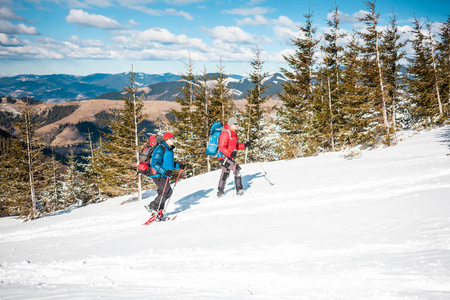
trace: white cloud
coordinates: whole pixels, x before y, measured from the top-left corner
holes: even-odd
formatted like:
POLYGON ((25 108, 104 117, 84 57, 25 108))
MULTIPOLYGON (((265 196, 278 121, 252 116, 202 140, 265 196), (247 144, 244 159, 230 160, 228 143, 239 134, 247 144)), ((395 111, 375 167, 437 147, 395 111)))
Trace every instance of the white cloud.
POLYGON ((112 39, 113 43, 119 45, 124 48, 136 50, 145 49, 150 49, 152 48, 161 50, 168 49, 176 50, 181 49, 199 49, 203 51, 208 46, 201 39, 195 38, 190 38, 185 35, 176 35, 164 28, 152 28, 144 31, 119 31, 112 39))
POLYGON ((16 36, 12 36, 12 37, 6 34, 2 33, 0 33, 0 45, 9 46, 18 46, 23 45, 23 42, 16 36))
MULTIPOLYGON (((22 45, 15 47, 2 46, 0 42, 0 55, 4 57, 26 59, 82 59, 139 60, 185 61, 190 56, 194 61, 217 62, 221 57, 222 61, 235 62, 250 62, 254 57, 254 45, 248 46, 243 46, 231 43, 226 43, 220 40, 216 40, 210 45, 206 45, 202 40, 198 39, 189 38, 183 35, 175 35, 168 33, 164 30, 153 30, 142 32, 137 32, 133 31, 132 34, 127 36, 123 35, 114 37, 109 45, 96 40, 82 40, 77 36, 73 36, 68 39, 60 42, 50 38, 35 38, 33 42, 27 41, 22 45)), ((6 37, 0 35, 0 41, 4 40, 6 41, 6 37)))
POLYGON ((159 16, 163 15, 163 12, 160 10, 152 9, 145 7, 147 6, 139 5, 131 5, 131 3, 124 6, 127 7, 127 8, 139 11, 146 14, 155 16, 159 16))
POLYGON ((26 42, 24 45, 15 47, 0 47, 3 56, 14 58, 25 59, 61 59, 65 57, 61 52, 60 45, 52 43, 53 44, 46 43, 46 41, 41 39, 36 39, 44 42, 42 43, 30 43, 26 42))
POLYGON ((223 13, 239 15, 245 16, 258 15, 262 15, 273 11, 273 9, 266 8, 262 7, 255 7, 251 8, 239 8, 228 10, 224 10, 222 11, 223 13))
MULTIPOLYGON (((359 21, 359 18, 363 18, 367 12, 368 11, 361 10, 357 12, 356 12, 353 14, 352 15, 346 14, 340 11, 338 11, 338 16, 341 23, 351 23, 351 24, 360 22, 359 21)), ((330 20, 333 18, 333 12, 331 12, 327 14, 327 19, 330 20)))
POLYGON ((116 29, 124 27, 116 21, 110 18, 103 16, 104 15, 90 14, 80 9, 71 9, 69 14, 66 18, 66 22, 84 26, 105 29, 116 29))
POLYGON ((39 52, 36 48, 36 47, 25 46, 11 47, 1 47, 0 45, 0 55, 6 57, 27 58, 36 58, 36 57, 39 53, 39 52))
POLYGON ((274 26, 273 30, 275 35, 281 42, 290 44, 294 38, 303 36, 303 34, 299 29, 295 30, 292 30, 291 28, 279 26, 274 26))
POLYGON ((34 27, 29 27, 23 24, 19 24, 15 25, 8 21, 0 20, 0 33, 11 34, 22 34, 37 35, 39 34, 36 28, 34 27))
POLYGON ((279 16, 279 18, 277 19, 272 20, 272 22, 274 25, 286 27, 292 30, 297 30, 300 25, 301 25, 300 23, 296 23, 289 18, 285 16, 279 16))
POLYGON ((140 59, 145 59, 172 60, 181 60, 189 56, 189 51, 184 49, 172 50, 167 49, 163 50, 155 49, 145 49, 141 51, 133 53, 133 56, 140 59))
POLYGON ((175 35, 168 30, 164 28, 151 28, 137 34, 136 37, 143 40, 150 41, 155 41, 164 43, 181 44, 187 44, 188 42, 188 37, 185 35, 175 35))
POLYGON ((268 60, 272 62, 279 63, 284 63, 285 61, 284 56, 288 57, 295 54, 295 49, 285 49, 281 51, 280 51, 268 56, 268 60))
POLYGON ((168 8, 164 10, 149 8, 144 5, 147 3, 140 3, 146 1, 134 1, 130 2, 127 0, 127 2, 120 3, 125 7, 131 9, 136 10, 140 12, 155 16, 171 15, 178 16, 185 18, 186 20, 190 20, 190 21, 194 19, 190 14, 186 12, 181 10, 177 10, 173 8, 168 8))
POLYGON ((115 4, 112 3, 115 1, 107 0, 69 0, 67 1, 74 2, 81 2, 79 7, 88 7, 92 6, 103 7, 103 8, 107 7, 111 7, 115 4))
POLYGON ((24 21, 24 18, 20 16, 13 12, 13 10, 7 7, 4 7, 0 8, 0 19, 7 20, 24 21))
POLYGON ((81 39, 77 36, 71 36, 69 39, 70 42, 77 45, 84 47, 105 47, 105 46, 101 41, 97 40, 88 39, 84 40, 81 39))
POLYGON ((169 4, 180 5, 187 5, 200 2, 206 2, 206 0, 167 0, 163 1, 169 4))
POLYGON ((212 29, 204 29, 210 36, 221 41, 231 43, 257 44, 261 44, 270 42, 270 39, 263 37, 258 37, 246 32, 240 28, 235 26, 228 26, 230 27, 222 26, 217 26, 212 29))
POLYGON ((269 23, 269 22, 264 16, 260 15, 257 15, 253 17, 255 18, 248 17, 241 20, 237 20, 237 24, 238 26, 247 25, 257 26, 264 25, 268 25, 269 23))
POLYGON ((131 19, 126 23, 130 26, 134 26, 133 27, 141 25, 135 21, 131 19))
MULTIPOLYGON (((294 37, 300 36, 299 28, 302 23, 296 22, 285 16, 279 16, 278 19, 267 19, 263 16, 257 15, 253 18, 249 17, 241 20, 237 20, 237 26, 243 25, 268 26, 272 26, 275 37, 280 41, 284 43, 290 43, 294 37)), ((248 34, 246 38, 243 33, 236 29, 235 28, 233 33, 231 29, 228 29, 232 35, 236 37, 236 38, 241 37, 241 42, 245 40, 250 43, 254 43, 255 41, 254 37, 248 34)), ((224 29, 222 28, 220 32, 216 27, 215 30, 217 33, 210 35, 216 38, 220 38, 223 33, 224 29)), ((234 42, 230 38, 229 41, 234 42)))
POLYGON ((193 17, 189 14, 183 11, 178 11, 172 8, 170 8, 165 10, 166 14, 171 15, 180 16, 186 19, 187 20, 193 20, 193 17))

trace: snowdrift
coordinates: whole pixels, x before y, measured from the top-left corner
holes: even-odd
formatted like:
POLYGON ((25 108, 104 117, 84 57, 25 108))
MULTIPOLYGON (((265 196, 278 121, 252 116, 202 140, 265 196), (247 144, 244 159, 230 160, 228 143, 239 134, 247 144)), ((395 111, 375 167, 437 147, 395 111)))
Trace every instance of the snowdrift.
POLYGON ((53 216, 26 223, 10 218, 0 218, 0 294, 2 299, 321 299, 450 299, 450 140, 450 126, 408 137, 396 146, 362 152, 360 159, 346 160, 343 153, 330 153, 314 157, 262 164, 274 185, 269 185, 259 163, 241 166, 246 194, 240 197, 234 196, 233 183, 228 181, 225 198, 215 198, 219 175, 217 171, 179 182, 167 209, 169 215, 179 215, 174 221, 141 226, 150 217, 144 207, 155 197, 155 191, 145 191, 143 201, 126 201, 133 196, 114 198, 105 202, 57 214, 53 216))

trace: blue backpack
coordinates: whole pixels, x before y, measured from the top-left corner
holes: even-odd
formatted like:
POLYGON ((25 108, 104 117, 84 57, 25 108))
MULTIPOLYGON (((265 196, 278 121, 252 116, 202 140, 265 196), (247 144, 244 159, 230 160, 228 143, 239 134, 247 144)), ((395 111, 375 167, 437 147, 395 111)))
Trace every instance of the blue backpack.
POLYGON ((219 151, 218 143, 219 137, 223 129, 223 125, 221 121, 217 121, 212 124, 210 132, 210 136, 206 151, 206 154, 210 156, 217 157, 221 157, 225 156, 219 151))

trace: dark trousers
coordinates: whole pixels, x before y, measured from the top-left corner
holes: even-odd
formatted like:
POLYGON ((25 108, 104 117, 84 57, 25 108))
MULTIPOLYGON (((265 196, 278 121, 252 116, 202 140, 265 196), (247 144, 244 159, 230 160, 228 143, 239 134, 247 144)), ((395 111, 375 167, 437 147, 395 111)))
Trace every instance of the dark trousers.
POLYGON ((150 207, 154 209, 160 211, 158 210, 164 209, 164 205, 166 201, 166 200, 170 198, 172 194, 172 189, 169 182, 169 178, 165 178, 161 176, 157 177, 152 177, 153 180, 157 187, 157 192, 158 194, 156 198, 150 203, 150 207))
POLYGON ((218 189, 223 192, 226 182, 226 181, 229 175, 230 171, 234 171, 234 177, 236 190, 238 191, 243 189, 241 176, 240 172, 241 168, 235 161, 227 157, 225 159, 221 160, 222 167, 222 171, 221 176, 219 182, 218 189))

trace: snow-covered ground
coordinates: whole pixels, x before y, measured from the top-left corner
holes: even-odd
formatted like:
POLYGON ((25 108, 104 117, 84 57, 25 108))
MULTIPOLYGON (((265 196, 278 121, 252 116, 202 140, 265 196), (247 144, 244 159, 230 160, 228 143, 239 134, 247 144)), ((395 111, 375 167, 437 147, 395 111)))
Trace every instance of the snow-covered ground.
POLYGON ((227 186, 227 195, 219 199, 215 197, 219 173, 214 172, 179 182, 167 211, 179 216, 173 221, 142 226, 149 216, 144 207, 154 196, 154 191, 145 191, 144 200, 121 204, 131 197, 123 197, 26 223, 10 218, 0 218, 0 299, 292 299, 450 299, 450 155, 450 126, 410 137, 393 147, 364 151, 359 159, 345 160, 342 153, 331 153, 315 157, 262 164, 274 185, 270 185, 263 175, 261 165, 257 163, 243 166, 243 181, 247 191, 243 197, 234 196, 232 181, 227 186))

